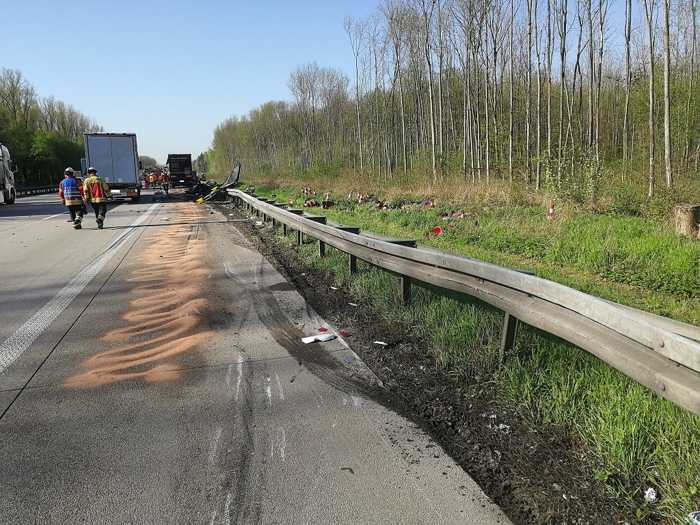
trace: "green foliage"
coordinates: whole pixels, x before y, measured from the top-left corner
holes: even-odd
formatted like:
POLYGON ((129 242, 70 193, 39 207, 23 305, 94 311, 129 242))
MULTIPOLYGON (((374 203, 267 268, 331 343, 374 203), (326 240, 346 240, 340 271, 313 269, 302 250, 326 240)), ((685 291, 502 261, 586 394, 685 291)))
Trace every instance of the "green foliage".
POLYGON ((3 69, 0 72, 0 142, 7 146, 17 167, 16 181, 19 186, 43 185, 57 183, 63 176, 63 170, 68 166, 79 168, 83 150, 82 132, 100 129, 93 122, 70 106, 52 98, 38 99, 33 88, 23 77, 19 71, 3 69))

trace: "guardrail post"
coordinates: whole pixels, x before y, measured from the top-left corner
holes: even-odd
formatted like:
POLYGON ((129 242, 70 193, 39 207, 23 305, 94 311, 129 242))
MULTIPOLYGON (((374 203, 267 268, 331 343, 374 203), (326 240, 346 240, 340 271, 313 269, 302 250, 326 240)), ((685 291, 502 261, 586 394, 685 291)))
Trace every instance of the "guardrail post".
POLYGON ((357 259, 355 255, 349 254, 349 270, 350 274, 354 274, 357 273, 357 259))
POLYGON ((513 349, 514 347, 519 321, 507 312, 505 312, 502 330, 499 354, 499 365, 503 365, 505 354, 513 349))
POLYGON ((285 223, 282 224, 283 230, 283 235, 286 236, 287 234, 287 224, 285 223))
POLYGON ((303 234, 301 230, 297 230, 297 244, 298 246, 302 246, 303 242, 303 234))
POLYGON ((323 241, 319 240, 319 255, 320 257, 324 257, 325 255, 325 244, 323 241))
POLYGON ((401 276, 401 291, 402 301, 403 305, 407 305, 410 301, 411 297, 411 278, 407 276, 401 276))

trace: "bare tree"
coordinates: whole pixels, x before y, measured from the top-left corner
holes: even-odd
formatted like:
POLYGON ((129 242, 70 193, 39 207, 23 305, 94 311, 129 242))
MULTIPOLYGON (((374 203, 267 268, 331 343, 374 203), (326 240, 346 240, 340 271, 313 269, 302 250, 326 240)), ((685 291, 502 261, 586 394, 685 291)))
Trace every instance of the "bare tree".
POLYGON ((654 20, 655 0, 642 0, 644 7, 647 26, 648 46, 648 66, 649 70, 648 95, 649 99, 648 116, 649 163, 648 180, 648 196, 652 197, 654 192, 655 180, 655 101, 654 82, 655 76, 654 71, 655 67, 654 48, 654 20))
POLYGON ((350 17, 346 17, 344 23, 344 27, 350 41, 355 64, 355 86, 356 94, 355 99, 356 105, 357 135, 356 133, 359 155, 360 171, 364 171, 362 130, 360 105, 361 91, 361 87, 359 77, 359 60, 364 34, 364 26, 360 21, 355 21, 350 17))
POLYGON ((625 45, 625 96, 623 126, 623 181, 627 174, 629 167, 629 122, 630 104, 631 82, 630 46, 631 38, 632 4, 632 0, 625 0, 625 27, 624 31, 625 45))
POLYGON ((671 113, 670 64, 671 60, 670 49, 670 0, 664 0, 664 99, 664 142, 665 172, 666 184, 669 189, 672 185, 672 162, 671 139, 671 113))

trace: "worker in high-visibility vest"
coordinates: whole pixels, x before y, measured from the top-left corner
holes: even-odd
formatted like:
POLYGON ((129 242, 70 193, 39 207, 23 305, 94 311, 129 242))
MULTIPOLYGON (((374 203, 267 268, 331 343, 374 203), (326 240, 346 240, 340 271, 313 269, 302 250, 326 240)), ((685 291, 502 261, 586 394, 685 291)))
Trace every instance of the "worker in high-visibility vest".
POLYGON ((69 211, 72 222, 75 229, 81 229, 81 224, 83 216, 83 188, 76 177, 72 168, 69 167, 64 170, 64 178, 59 185, 59 196, 69 211))
POLYGON ((162 188, 165 193, 168 194, 170 178, 168 174, 162 171, 159 177, 159 180, 162 188))
POLYGON ((111 191, 107 182, 97 176, 97 170, 93 167, 88 168, 88 176, 83 183, 84 194, 86 202, 91 204, 95 215, 98 228, 102 230, 107 211, 106 203, 111 197, 111 191))

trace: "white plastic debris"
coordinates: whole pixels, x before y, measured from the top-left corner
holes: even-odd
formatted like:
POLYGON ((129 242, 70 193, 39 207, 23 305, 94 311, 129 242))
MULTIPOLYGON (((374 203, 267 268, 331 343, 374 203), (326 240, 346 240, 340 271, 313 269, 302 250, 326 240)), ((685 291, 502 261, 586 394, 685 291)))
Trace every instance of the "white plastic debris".
POLYGON ((263 222, 262 221, 259 221, 255 222, 255 225, 258 226, 262 226, 263 224, 263 222))
POLYGON ((378 345, 383 346, 388 346, 388 343, 381 341, 375 341, 372 343, 378 345))
POLYGON ((510 426, 506 424, 502 423, 495 426, 495 429, 505 434, 509 434, 510 432, 510 426))
POLYGON ((644 498, 647 503, 655 503, 657 499, 657 494, 656 490, 650 487, 645 491, 644 498))
POLYGON ((305 344, 309 344, 315 342, 326 342, 331 340, 336 339, 336 335, 332 333, 322 333, 324 334, 319 334, 302 338, 302 342, 305 344))
POLYGON ((330 289, 335 291, 339 289, 338 288, 334 286, 330 286, 330 289))
POLYGON ((359 306, 358 305, 358 304, 351 302, 349 302, 348 305, 355 307, 359 306))
POLYGON ((688 516, 688 520, 690 525, 700 525, 700 511, 693 511, 695 512, 691 512, 688 516))

